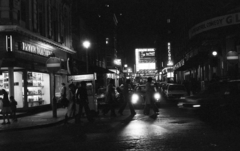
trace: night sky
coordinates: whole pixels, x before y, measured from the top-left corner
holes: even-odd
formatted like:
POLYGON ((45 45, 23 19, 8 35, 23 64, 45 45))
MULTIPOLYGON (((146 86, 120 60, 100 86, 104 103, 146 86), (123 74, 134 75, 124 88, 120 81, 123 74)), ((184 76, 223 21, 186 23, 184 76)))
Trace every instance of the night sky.
MULTIPOLYGON (((171 40, 176 41, 176 48, 179 44, 179 48, 183 46, 184 40, 188 39, 188 30, 196 24, 203 21, 216 16, 220 15, 228 9, 239 3, 239 0, 80 0, 83 8, 82 12, 83 17, 89 25, 90 24, 98 21, 92 17, 87 17, 91 11, 90 15, 101 13, 105 15, 115 13, 118 19, 117 36, 117 48, 118 52, 122 53, 126 56, 128 64, 134 64, 134 52, 135 48, 157 47, 161 42, 166 40, 169 38, 168 33, 169 29, 171 32, 171 40), (167 24, 167 19, 171 18, 171 25, 167 24)), ((162 55, 166 55, 167 48, 166 50, 160 50, 162 55)), ((178 49, 172 52, 177 54, 178 49)))

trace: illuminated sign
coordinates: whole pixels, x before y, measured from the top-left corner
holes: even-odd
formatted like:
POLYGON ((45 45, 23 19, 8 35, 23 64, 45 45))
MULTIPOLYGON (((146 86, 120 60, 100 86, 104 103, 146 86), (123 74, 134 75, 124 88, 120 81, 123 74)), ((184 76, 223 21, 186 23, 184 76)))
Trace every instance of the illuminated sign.
POLYGON ((221 27, 227 26, 231 25, 240 24, 240 13, 233 13, 235 14, 231 14, 210 19, 206 21, 200 23, 196 25, 192 28, 189 31, 189 37, 191 38, 195 35, 201 33, 201 32, 216 28, 221 27))
POLYGON ((23 51, 25 51, 39 55, 47 57, 52 54, 52 52, 46 49, 30 44, 24 42, 20 42, 22 43, 19 43, 19 49, 23 51))
POLYGON ((75 81, 73 82, 80 81, 90 81, 95 80, 95 78, 94 74, 87 74, 85 75, 78 75, 68 76, 68 81, 75 81))
POLYGON ((156 67, 155 50, 154 48, 144 48, 140 49, 135 49, 135 53, 136 67, 136 71, 145 70, 152 70, 154 69, 155 71, 156 67))
POLYGON ((172 43, 168 42, 168 61, 171 61, 171 44, 172 43))
POLYGON ((114 59, 114 64, 117 66, 121 66, 122 65, 121 60, 122 59, 114 59))

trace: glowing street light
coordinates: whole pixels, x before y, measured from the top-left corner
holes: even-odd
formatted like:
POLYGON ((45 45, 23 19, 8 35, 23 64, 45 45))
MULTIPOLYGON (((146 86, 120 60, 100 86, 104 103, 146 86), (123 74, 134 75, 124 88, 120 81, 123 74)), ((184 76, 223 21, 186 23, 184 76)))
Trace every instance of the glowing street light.
POLYGON ((88 40, 87 40, 83 42, 83 47, 86 48, 86 68, 87 74, 89 70, 87 69, 89 68, 88 65, 88 51, 87 51, 91 44, 88 40))

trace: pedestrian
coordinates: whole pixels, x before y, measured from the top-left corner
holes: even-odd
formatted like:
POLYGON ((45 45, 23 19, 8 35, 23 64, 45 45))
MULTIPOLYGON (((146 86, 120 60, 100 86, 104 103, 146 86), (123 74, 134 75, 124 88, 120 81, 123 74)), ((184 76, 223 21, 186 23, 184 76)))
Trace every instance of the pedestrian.
POLYGON ((81 117, 83 113, 83 107, 85 112, 85 113, 89 122, 93 122, 94 120, 91 114, 90 113, 90 109, 88 104, 89 104, 87 89, 87 86, 85 81, 82 81, 80 85, 79 83, 77 90, 76 88, 76 95, 75 93, 77 101, 77 102, 79 106, 77 115, 75 117, 75 123, 80 123, 81 121, 81 117))
POLYGON ((75 107, 76 109, 75 100, 75 93, 76 89, 74 84, 72 82, 69 86, 69 88, 67 98, 69 101, 67 109, 67 112, 65 116, 65 124, 67 124, 70 117, 74 117, 75 115, 75 107))
POLYGON ((123 111, 125 108, 128 103, 128 105, 132 116, 133 114, 133 117, 136 113, 134 109, 130 98, 131 96, 130 92, 131 88, 131 80, 129 79, 128 78, 124 84, 123 89, 123 93, 124 103, 120 108, 118 112, 120 115, 123 115, 123 111))
POLYGON ((9 124, 10 124, 10 119, 9 117, 11 113, 10 100, 9 102, 8 94, 5 89, 2 89, 3 99, 2 101, 3 105, 2 104, 3 108, 2 106, 3 121, 2 125, 9 124), (6 122, 7 119, 7 124, 6 122))
POLYGON ((67 107, 69 102, 67 98, 66 99, 67 93, 66 95, 67 91, 66 88, 65 83, 62 83, 62 86, 60 90, 61 96, 59 101, 61 105, 63 108, 67 107))
POLYGON ((17 101, 15 100, 13 96, 10 96, 10 100, 11 112, 11 116, 13 121, 17 121, 16 112, 17 105, 17 101))
POLYGON ((116 97, 115 95, 114 80, 112 79, 111 78, 107 87, 106 94, 106 106, 104 110, 103 111, 104 116, 106 114, 110 111, 111 111, 111 115, 112 117, 116 117, 115 108, 116 97))
POLYGON ((153 98, 154 94, 154 90, 155 91, 153 86, 152 85, 152 79, 150 76, 147 80, 146 89, 145 98, 145 102, 144 113, 145 115, 149 115, 150 114, 150 110, 151 108, 154 112, 153 116, 157 116, 158 109, 155 103, 153 98))

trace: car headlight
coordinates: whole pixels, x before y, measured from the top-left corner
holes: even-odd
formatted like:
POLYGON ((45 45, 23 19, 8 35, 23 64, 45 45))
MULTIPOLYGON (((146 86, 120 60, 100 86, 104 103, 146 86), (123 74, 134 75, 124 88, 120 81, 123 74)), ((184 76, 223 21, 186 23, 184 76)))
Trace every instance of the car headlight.
POLYGON ((131 100, 133 104, 136 104, 137 103, 139 99, 139 95, 135 94, 133 94, 131 100))
POLYGON ((158 100, 160 99, 160 93, 155 93, 154 96, 155 99, 158 100))

